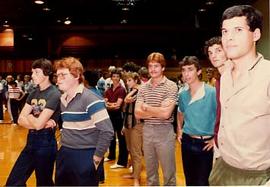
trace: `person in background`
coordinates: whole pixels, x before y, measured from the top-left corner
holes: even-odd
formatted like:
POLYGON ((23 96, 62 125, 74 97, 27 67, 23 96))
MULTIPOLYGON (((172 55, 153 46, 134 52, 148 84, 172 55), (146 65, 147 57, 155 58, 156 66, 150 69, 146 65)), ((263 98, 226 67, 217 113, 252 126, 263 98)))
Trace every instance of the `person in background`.
POLYGON ((23 89, 23 81, 21 73, 20 75, 19 73, 16 77, 16 78, 15 82, 18 84, 16 85, 22 89, 23 89))
POLYGON ((217 107, 216 114, 215 131, 215 135, 214 137, 215 143, 214 150, 215 148, 214 154, 214 158, 220 157, 219 156, 217 145, 218 145, 217 140, 218 131, 220 123, 221 104, 220 103, 220 75, 223 73, 225 65, 224 63, 227 61, 227 57, 223 48, 222 45, 221 37, 220 36, 216 36, 211 38, 205 42, 205 48, 204 46, 205 54, 208 56, 209 60, 214 67, 218 70, 219 74, 216 78, 215 86, 216 90, 216 97, 217 107))
POLYGON ((140 179, 142 164, 143 151, 142 150, 143 139, 142 134, 142 128, 143 126, 141 121, 136 119, 135 116, 135 104, 139 87, 140 81, 140 79, 138 73, 134 72, 129 72, 127 73, 126 74, 126 80, 128 88, 130 91, 127 95, 124 100, 124 126, 122 131, 124 134, 126 139, 127 147, 128 151, 130 152, 132 163, 133 173, 129 176, 125 176, 125 178, 133 178, 134 180, 134 186, 139 186, 140 184, 140 179))
MULTIPOLYGON (((25 92, 23 87, 24 81, 22 75, 23 74, 17 74, 15 82, 16 82, 18 87, 24 92, 25 92)), ((24 105, 24 100, 25 94, 24 97, 19 100, 21 101, 18 101, 18 108, 19 112, 21 111, 24 105)))
POLYGON ((149 75, 148 70, 146 67, 141 67, 138 71, 138 73, 140 77, 141 84, 142 84, 146 83, 149 79, 149 75))
POLYGON ((57 154, 56 163, 55 182, 57 186, 98 186, 98 174, 97 172, 101 161, 110 144, 113 134, 113 128, 106 109, 104 100, 99 96, 95 94, 84 86, 83 66, 79 60, 73 57, 66 57, 55 62, 55 66, 57 77, 57 84, 59 89, 63 91, 63 95, 61 97, 61 115, 62 119, 61 146, 57 154))
POLYGON ((177 131, 177 138, 181 145, 183 166, 186 184, 188 186, 209 186, 208 180, 212 167, 213 160, 214 128, 216 116, 216 95, 215 88, 203 82, 199 78, 202 72, 197 56, 186 56, 180 63, 181 72, 183 76, 183 80, 189 85, 189 89, 181 92, 178 97, 178 115, 177 122, 178 126, 177 131))
POLYGON ((102 95, 97 86, 97 83, 99 79, 99 72, 97 71, 92 71, 88 70, 83 73, 84 74, 85 82, 85 86, 95 93, 96 94, 102 97, 102 95))
POLYGON ((123 73, 132 72, 138 72, 138 71, 140 68, 137 64, 132 61, 130 61, 126 62, 123 66, 123 73))
MULTIPOLYGON (((3 107, 3 102, 4 104, 3 99, 4 95, 3 97, 4 89, 4 84, 0 81, 0 123, 3 123, 4 118, 3 107)), ((3 78, 1 76, 0 80, 3 78)))
POLYGON ((114 160, 116 159, 116 134, 118 139, 119 152, 118 161, 113 165, 109 167, 112 169, 123 168, 127 166, 128 158, 128 153, 126 145, 125 137, 123 136, 121 132, 123 127, 122 108, 124 99, 126 95, 126 93, 125 89, 121 84, 120 82, 122 73, 117 69, 116 69, 111 72, 111 79, 113 83, 111 87, 107 90, 105 92, 104 99, 105 97, 106 105, 107 109, 111 120, 112 122, 115 134, 110 146, 109 150, 109 154, 107 158, 105 158, 105 161, 114 160))
MULTIPOLYGON (((112 71, 115 71, 117 69, 119 72, 120 68, 116 68, 115 66, 111 66, 108 68, 108 72, 110 76, 110 77, 106 78, 105 81, 105 91, 110 88, 112 87, 113 83, 112 79, 111 79, 111 75, 112 71)), ((125 84, 123 80, 121 78, 120 80, 120 84, 123 85, 121 86, 125 88, 125 84)), ((122 75, 122 71, 120 71, 121 73, 122 75)))
POLYGON ((23 86, 22 88, 25 94, 25 95, 22 99, 20 103, 21 107, 21 109, 22 109, 30 92, 32 92, 35 88, 32 81, 31 80, 31 76, 29 75, 25 75, 24 78, 23 86))
POLYGON ((21 101, 25 94, 21 87, 17 86, 17 85, 16 81, 12 80, 14 81, 9 82, 8 89, 8 96, 10 104, 10 108, 13 121, 13 125, 17 125, 18 121, 19 114, 20 110, 20 105, 21 101))
POLYGON ((6 100, 6 106, 8 113, 10 117, 10 122, 14 124, 13 119, 12 113, 11 111, 10 100, 8 96, 8 92, 9 84, 11 81, 14 81, 14 77, 11 75, 7 75, 6 78, 6 82, 5 80, 6 84, 4 85, 5 91, 5 93, 4 93, 6 100))
POLYGON ((6 182, 6 186, 25 186, 28 179, 35 170, 36 182, 36 186, 53 186, 54 184, 52 177, 53 173, 55 157, 56 157, 57 145, 55 137, 55 127, 60 115, 59 105, 60 101, 60 93, 56 87, 51 84, 50 77, 52 74, 52 65, 50 61, 46 59, 38 59, 32 63, 32 78, 37 87, 34 91, 30 93, 20 114, 18 121, 20 125, 29 130, 28 132, 26 145, 20 154, 6 182))
POLYGON ((139 66, 135 63, 132 61, 128 61, 123 65, 122 70, 122 78, 125 84, 126 91, 129 92, 129 90, 127 89, 129 89, 126 83, 126 74, 129 72, 138 72, 138 71, 140 68, 140 66, 139 66))
POLYGON ((256 44, 261 37, 263 21, 261 12, 249 5, 240 5, 227 8, 223 13, 221 30, 222 34, 222 45, 227 57, 231 63, 225 63, 224 71, 221 77, 220 92, 221 112, 220 127, 218 133, 218 144, 220 155, 214 166, 209 179, 211 185, 219 186, 234 185, 263 185, 270 182, 270 87, 270 61, 265 59, 256 49, 256 44))
POLYGON ((104 96, 105 88, 105 76, 106 72, 102 70, 99 70, 99 75, 100 77, 97 82, 97 88, 101 94, 103 96, 104 96))
POLYGON ((178 95, 183 91, 188 90, 189 87, 187 83, 185 82, 182 74, 180 74, 178 82, 179 83, 178 86, 178 95))
POLYGON ((143 133, 143 147, 146 167, 147 179, 147 185, 152 185, 156 186, 160 185, 158 169, 160 163, 163 173, 164 186, 176 185, 175 148, 175 135, 173 125, 173 112, 176 104, 177 96, 177 85, 172 81, 167 78, 164 74, 166 63, 166 61, 162 53, 154 52, 148 56, 146 61, 151 79, 141 86, 137 95, 137 100, 135 106, 135 116, 137 120, 144 120, 143 133))

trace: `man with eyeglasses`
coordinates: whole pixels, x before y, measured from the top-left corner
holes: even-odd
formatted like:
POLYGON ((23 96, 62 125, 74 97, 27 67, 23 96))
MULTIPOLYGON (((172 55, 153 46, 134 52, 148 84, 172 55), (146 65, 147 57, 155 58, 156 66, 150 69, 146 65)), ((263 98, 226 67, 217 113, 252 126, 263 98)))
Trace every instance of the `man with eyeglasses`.
POLYGON ((38 59, 32 63, 32 79, 37 86, 29 95, 26 100, 26 102, 20 114, 18 121, 19 125, 29 129, 26 145, 17 160, 6 182, 6 186, 26 186, 26 182, 33 172, 35 170, 36 182, 36 186, 53 186, 54 184, 52 178, 57 149, 57 145, 55 137, 55 129, 56 123, 59 119, 60 115, 60 97, 61 95, 58 89, 50 82, 50 78, 52 75, 52 65, 50 61, 46 59, 38 59))
POLYGON ((61 114, 62 120, 61 147, 58 153, 56 161, 56 169, 55 182, 57 186, 98 186, 98 175, 97 171, 101 161, 111 142, 113 135, 113 130, 111 122, 105 106, 104 99, 91 91, 83 85, 84 78, 83 73, 83 67, 80 61, 73 57, 69 57, 56 61, 55 66, 57 77, 58 88, 65 93, 61 97, 61 114))

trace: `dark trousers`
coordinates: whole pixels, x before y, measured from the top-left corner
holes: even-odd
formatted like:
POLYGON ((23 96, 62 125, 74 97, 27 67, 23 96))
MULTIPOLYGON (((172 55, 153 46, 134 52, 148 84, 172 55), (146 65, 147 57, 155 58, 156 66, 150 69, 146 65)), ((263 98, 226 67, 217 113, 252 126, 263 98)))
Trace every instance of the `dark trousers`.
POLYGON ((11 113, 13 118, 13 122, 16 123, 17 123, 19 115, 19 106, 20 102, 18 100, 14 99, 10 99, 10 103, 11 113))
POLYGON ((1 120, 5 119, 3 117, 3 93, 0 92, 0 120, 1 120))
POLYGON ((98 181, 103 181, 104 182, 105 181, 105 177, 104 164, 104 159, 103 157, 102 161, 101 161, 97 171, 98 175, 98 181))
POLYGON ((53 186, 54 184, 52 178, 54 166, 55 157, 56 157, 57 146, 54 133, 54 130, 50 129, 43 129, 39 131, 29 130, 27 139, 27 143, 25 147, 19 156, 6 182, 6 186, 25 186, 28 179, 35 170, 36 177, 36 186, 53 186))
POLYGON ((116 157, 116 136, 115 134, 117 134, 119 146, 119 155, 118 159, 117 164, 124 166, 127 166, 128 158, 128 153, 126 143, 125 136, 121 134, 121 131, 123 127, 123 119, 121 115, 121 112, 117 113, 113 113, 109 112, 110 117, 114 130, 114 136, 109 148, 109 154, 108 158, 111 159, 115 159, 116 157))
POLYGON ((55 182, 56 186, 98 186, 98 180, 97 171, 95 168, 93 161, 93 157, 95 150, 94 148, 86 149, 73 149, 63 146, 62 146, 58 152, 56 160, 56 167, 55 182))
POLYGON ((213 149, 212 149, 208 151, 203 151, 203 147, 206 145, 204 140, 192 138, 188 135, 187 134, 183 134, 182 139, 182 156, 184 172, 185 177, 187 186, 207 186, 209 185, 208 180, 212 167, 213 157, 213 149))

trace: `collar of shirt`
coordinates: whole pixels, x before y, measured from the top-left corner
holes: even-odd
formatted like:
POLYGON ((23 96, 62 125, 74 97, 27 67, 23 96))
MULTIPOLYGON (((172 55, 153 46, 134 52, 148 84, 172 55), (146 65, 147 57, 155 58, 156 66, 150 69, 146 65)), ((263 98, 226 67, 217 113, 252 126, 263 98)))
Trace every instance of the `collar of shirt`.
MULTIPOLYGON (((256 59, 251 63, 250 64, 248 67, 248 71, 252 70, 258 63, 262 58, 263 60, 263 58, 262 54, 258 53, 256 54, 258 55, 256 59)), ((231 72, 233 70, 234 66, 233 62, 230 60, 229 60, 225 62, 225 70, 223 71, 229 71, 231 72)))
MULTIPOLYGON (((166 76, 162 76, 164 77, 159 81, 157 85, 160 85, 165 83, 167 79, 166 76)), ((153 84, 152 83, 152 78, 151 78, 146 82, 147 86, 151 86, 151 88, 153 84)))
POLYGON ((227 91, 219 94, 222 96, 220 97, 226 100, 230 98, 232 96, 237 93, 242 89, 248 85, 252 79, 252 72, 258 63, 260 61, 264 59, 262 55, 259 52, 258 55, 256 59, 249 65, 247 71, 245 71, 243 75, 235 82, 232 77, 232 73, 234 65, 233 64, 231 61, 226 62, 226 68, 224 72, 221 77, 221 82, 224 81, 226 82, 226 85, 221 85, 225 88, 222 89, 227 91))
POLYGON ((199 100, 205 96, 205 83, 203 83, 201 87, 197 90, 193 98, 192 97, 189 103, 189 105, 198 100, 199 100))
POLYGON ((123 87, 120 83, 120 81, 115 89, 112 88, 114 88, 112 83, 111 87, 109 89, 113 92, 114 92, 118 89, 122 87, 123 87))
POLYGON ((251 63, 249 68, 248 69, 249 71, 253 69, 258 63, 262 58, 263 60, 263 56, 259 53, 257 53, 258 55, 256 59, 255 59, 253 63, 251 63))
POLYGON ((73 96, 72 97, 69 101, 68 103, 66 99, 67 97, 67 93, 64 93, 61 97, 61 102, 65 105, 63 106, 67 106, 67 104, 72 100, 73 100, 74 97, 78 94, 82 94, 84 87, 83 83, 82 85, 81 83, 77 88, 73 96))

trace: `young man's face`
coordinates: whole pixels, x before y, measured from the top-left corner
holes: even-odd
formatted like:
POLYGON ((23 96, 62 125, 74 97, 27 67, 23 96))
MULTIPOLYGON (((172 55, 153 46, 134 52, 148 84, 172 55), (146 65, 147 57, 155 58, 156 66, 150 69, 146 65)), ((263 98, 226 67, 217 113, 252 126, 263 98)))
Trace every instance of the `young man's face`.
POLYGON ((71 88, 78 84, 78 78, 76 78, 70 73, 69 69, 65 68, 60 68, 62 69, 58 69, 56 73, 57 77, 57 84, 59 88, 59 89, 65 92, 66 92, 71 88))
POLYGON ((120 75, 118 74, 112 74, 111 79, 113 83, 113 85, 117 85, 120 81, 120 75))
POLYGON ((159 78, 163 76, 164 67, 161 66, 161 64, 155 61, 150 61, 152 62, 149 62, 148 66, 148 70, 151 77, 152 78, 159 78))
POLYGON ((222 66, 227 59, 225 52, 220 44, 215 44, 211 46, 208 49, 208 56, 210 61, 215 68, 218 68, 222 66))
POLYGON ((32 79, 34 83, 34 84, 38 85, 40 84, 47 79, 48 76, 45 76, 42 69, 40 68, 34 68, 36 69, 32 69, 32 79))
POLYGON ((222 26, 222 44, 228 58, 234 60, 236 60, 246 56, 247 55, 255 48, 255 43, 260 37, 260 33, 259 29, 256 29, 255 32, 251 32, 249 27, 247 24, 246 17, 242 16, 243 17, 236 17, 229 19, 223 21, 222 26))
POLYGON ((198 71, 194 64, 190 65, 186 65, 181 67, 181 71, 183 78, 184 82, 190 85, 191 84, 197 81, 199 81, 199 75, 201 74, 201 70, 198 71))

